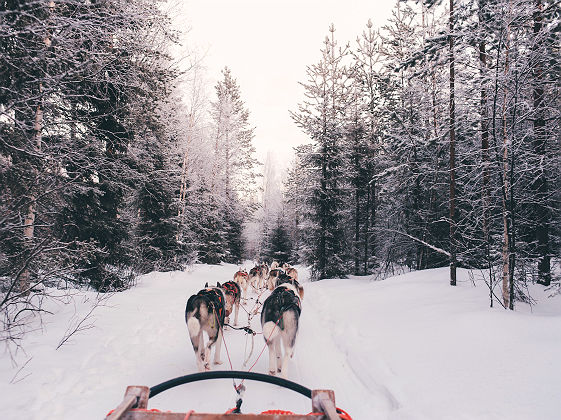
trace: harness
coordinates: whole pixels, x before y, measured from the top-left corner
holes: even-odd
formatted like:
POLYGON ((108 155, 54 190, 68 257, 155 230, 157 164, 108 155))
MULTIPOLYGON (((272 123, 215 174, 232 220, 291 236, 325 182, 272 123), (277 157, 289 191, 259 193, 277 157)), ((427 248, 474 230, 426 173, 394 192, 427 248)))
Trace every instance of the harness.
MULTIPOLYGON (((301 305, 301 301, 299 297, 291 288, 284 286, 281 285, 284 290, 283 292, 290 292, 294 297, 295 298, 293 302, 291 302, 287 305, 283 306, 280 311, 281 313, 292 307, 296 308, 298 315, 300 315, 302 309, 301 305)), ((279 326, 282 326, 282 330, 285 327, 282 324, 282 318, 280 323, 279 326)))
POLYGON ((203 297, 207 299, 212 307, 217 311, 219 319, 222 324, 224 323, 224 312, 225 304, 224 299, 222 293, 218 290, 214 288, 207 288, 198 292, 198 295, 203 297))
POLYGON ((227 282, 221 285, 225 289, 226 293, 230 294, 234 296, 234 298, 237 298, 238 294, 238 289, 236 286, 237 284, 233 282, 227 282))
POLYGON ((286 277, 284 278, 277 278, 276 282, 275 283, 275 288, 284 284, 291 284, 297 288, 299 287, 299 285, 298 281, 292 278, 292 277, 285 274, 286 277))
POLYGON ((236 275, 240 275, 244 277, 248 277, 248 273, 242 271, 238 271, 237 273, 236 271, 236 275))

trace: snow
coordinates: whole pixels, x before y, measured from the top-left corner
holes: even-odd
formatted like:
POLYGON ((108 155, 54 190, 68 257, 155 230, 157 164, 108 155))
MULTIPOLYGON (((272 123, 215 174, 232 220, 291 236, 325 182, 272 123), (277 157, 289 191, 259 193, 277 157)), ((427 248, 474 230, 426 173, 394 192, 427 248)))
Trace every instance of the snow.
MULTIPOLYGON (((362 277, 306 283, 300 329, 294 358, 289 365, 289 378, 312 389, 326 388, 335 390, 337 405, 349 412, 355 419, 557 419, 561 410, 561 361, 561 297, 548 298, 546 292, 539 286, 529 289, 537 303, 533 307, 519 303, 515 312, 488 307, 487 290, 475 272, 475 286, 466 270, 458 270, 458 287, 448 287, 448 269, 435 269, 410 273, 380 281, 362 277)), ((238 267, 231 265, 210 266, 196 265, 186 272, 152 273, 141 278, 135 288, 114 295, 83 324, 88 328, 73 335, 69 341, 56 350, 69 325, 78 321, 90 311, 95 294, 76 291, 72 306, 51 300, 46 306, 53 314, 44 317, 43 326, 25 336, 23 347, 13 358, 5 352, 0 360, 0 394, 4 403, 1 418, 6 419, 100 419, 120 402, 127 385, 155 385, 168 379, 197 371, 184 319, 187 298, 208 283, 230 280, 238 267)), ((222 412, 234 406, 235 397, 231 380, 213 380, 185 385, 165 392, 150 400, 149 408, 178 411, 222 412)), ((299 394, 267 384, 248 381, 242 411, 255 412, 275 408, 307 413, 311 407, 309 400, 299 394)), ((240 370, 251 346, 251 339, 242 331, 227 330, 224 336, 234 368, 240 370)), ((263 336, 256 335, 253 350, 247 370, 264 347, 263 336)), ((266 349, 253 370, 264 373, 269 369, 266 349)), ((222 351, 223 369, 230 368, 224 345, 222 351)), ((252 321, 252 328, 261 331, 257 315, 252 321)), ((240 324, 248 318, 240 309, 240 324)), ((306 271, 300 268, 300 276, 306 278, 306 271)), ((245 309, 253 308, 252 300, 245 309)))

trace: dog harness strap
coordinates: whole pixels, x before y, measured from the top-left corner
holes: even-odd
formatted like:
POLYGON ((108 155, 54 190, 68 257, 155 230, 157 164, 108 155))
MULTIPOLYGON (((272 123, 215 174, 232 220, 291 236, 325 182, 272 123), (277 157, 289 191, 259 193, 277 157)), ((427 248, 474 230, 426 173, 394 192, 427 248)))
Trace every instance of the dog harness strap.
POLYGON ((294 301, 282 308, 282 312, 283 311, 291 307, 295 307, 297 309, 299 316, 301 312, 301 301, 299 297, 295 294, 293 290, 288 287, 285 286, 283 287, 285 292, 289 292, 295 298, 294 301))
POLYGON ((235 297, 238 294, 237 289, 234 284, 231 283, 233 282, 227 282, 222 285, 225 290, 231 294, 233 294, 235 297))
POLYGON ((213 302, 213 307, 217 306, 219 318, 222 322, 224 318, 223 313, 224 304, 222 294, 213 288, 208 288, 200 291, 197 295, 206 296, 213 302))

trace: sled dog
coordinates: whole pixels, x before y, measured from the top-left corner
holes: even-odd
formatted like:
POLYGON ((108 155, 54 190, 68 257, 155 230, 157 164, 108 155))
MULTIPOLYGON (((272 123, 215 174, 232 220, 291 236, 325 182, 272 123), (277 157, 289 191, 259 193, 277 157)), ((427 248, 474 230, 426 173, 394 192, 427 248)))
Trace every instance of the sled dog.
POLYGON ((304 298, 304 289, 297 281, 287 274, 281 273, 277 278, 275 283, 275 287, 278 287, 285 284, 289 284, 293 285, 299 296, 302 301, 304 298))
POLYGON ((269 353, 269 373, 274 376, 279 372, 284 379, 288 377, 288 360, 293 357, 295 342, 298 330, 299 319, 301 311, 301 302, 296 287, 288 282, 275 288, 271 294, 265 301, 262 309, 261 318, 261 323, 264 337, 269 353), (284 351, 284 355, 281 349, 281 340, 284 351))
POLYGON ((285 274, 283 270, 279 268, 274 268, 276 269, 272 269, 269 271, 269 275, 267 281, 267 288, 272 291, 275 287, 275 285, 276 281, 281 274, 285 274))
POLYGON ((210 361, 211 347, 215 344, 214 364, 221 364, 220 356, 225 312, 225 306, 226 298, 224 292, 218 283, 218 287, 207 287, 189 298, 186 306, 185 317, 190 337, 196 357, 197 365, 199 371, 210 370, 210 361), (204 342, 203 331, 207 333, 209 338, 208 342, 205 347, 204 342))
POLYGON ((236 282, 232 281, 227 282, 222 284, 221 288, 222 288, 225 294, 225 323, 229 325, 230 319, 230 315, 235 311, 234 320, 234 325, 238 325, 238 318, 239 308, 241 297, 241 288, 236 282))
POLYGON ((298 281, 298 272, 294 267, 290 267, 285 270, 285 273, 293 279, 297 281, 298 281))
POLYGON ((262 271, 260 266, 256 264, 256 266, 252 268, 249 272, 248 279, 250 285, 256 290, 259 286, 262 271))
POLYGON ((242 298, 245 300, 247 296, 247 291, 249 283, 248 278, 248 274, 246 270, 240 268, 234 275, 234 281, 241 287, 242 291, 242 298))
POLYGON ((267 278, 268 280, 269 272, 269 267, 267 263, 265 262, 261 264, 261 275, 259 289, 261 289, 265 287, 265 284, 267 278))

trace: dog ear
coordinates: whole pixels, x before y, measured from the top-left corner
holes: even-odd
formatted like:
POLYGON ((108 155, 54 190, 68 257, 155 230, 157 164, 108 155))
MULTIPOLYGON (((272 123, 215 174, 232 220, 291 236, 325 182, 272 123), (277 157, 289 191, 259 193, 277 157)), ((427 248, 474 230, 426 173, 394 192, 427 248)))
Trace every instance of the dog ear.
POLYGON ((208 282, 206 282, 204 287, 207 288, 208 286, 208 282))
POLYGON ((220 283, 218 281, 216 287, 220 287, 218 288, 222 287, 220 283))

